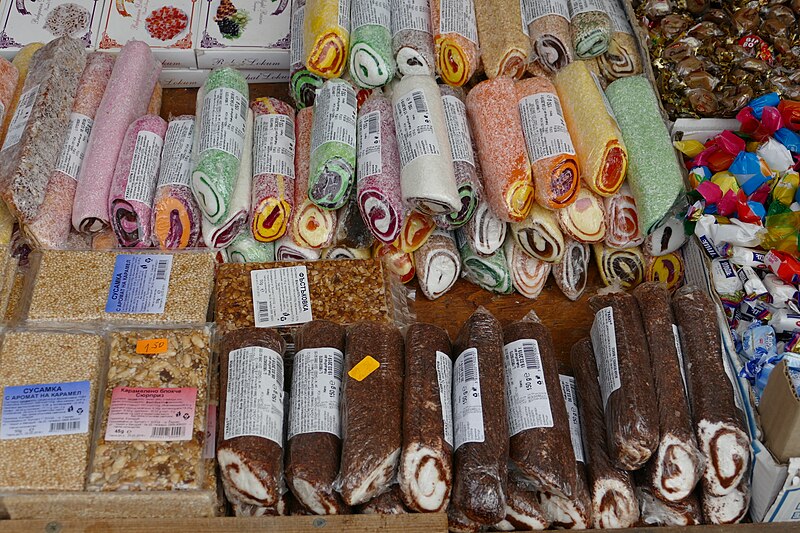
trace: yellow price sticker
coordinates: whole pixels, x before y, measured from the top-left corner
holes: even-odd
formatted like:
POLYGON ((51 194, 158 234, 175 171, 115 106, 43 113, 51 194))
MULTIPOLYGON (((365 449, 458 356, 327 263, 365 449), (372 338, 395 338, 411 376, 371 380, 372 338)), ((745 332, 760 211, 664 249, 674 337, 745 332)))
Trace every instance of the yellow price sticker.
POLYGON ((152 355, 166 352, 168 348, 168 342, 166 338, 158 338, 156 339, 150 339, 138 340, 136 346, 136 354, 152 355))
POLYGON ((380 367, 380 363, 371 356, 366 356, 349 371, 348 375, 359 382, 363 380, 380 367))

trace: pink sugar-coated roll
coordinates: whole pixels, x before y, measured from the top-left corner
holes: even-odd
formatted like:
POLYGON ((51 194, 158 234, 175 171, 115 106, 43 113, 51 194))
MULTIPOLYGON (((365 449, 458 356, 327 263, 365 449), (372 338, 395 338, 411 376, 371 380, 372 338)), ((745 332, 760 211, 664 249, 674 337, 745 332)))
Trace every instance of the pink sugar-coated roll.
POLYGON ((59 159, 46 188, 44 199, 35 218, 24 227, 26 234, 38 247, 49 248, 57 248, 64 247, 71 228, 72 211, 78 175, 85 153, 97 110, 101 101, 113 69, 116 56, 110 53, 96 52, 89 55, 86 65, 80 79, 70 118, 70 129, 59 159))
POLYGON ((19 75, 17 68, 9 61, 4 58, 0 58, 0 124, 2 124, 6 114, 9 110, 18 81, 19 75))
POLYGON ((489 202, 495 214, 504 221, 513 222, 524 220, 527 216, 534 201, 534 187, 532 179, 531 166, 523 133, 521 119, 516 96, 514 80, 506 75, 478 83, 467 95, 467 109, 476 143, 484 180, 484 187, 489 202))
POLYGON ((336 211, 323 209, 314 204, 308 197, 308 183, 310 172, 311 139, 313 122, 313 106, 301 110, 297 113, 296 120, 295 188, 294 209, 289 233, 294 243, 303 248, 319 249, 331 246, 337 225, 337 216, 336 211))
POLYGON ((400 163, 393 111, 391 100, 381 94, 374 94, 361 107, 358 114, 357 197, 360 211, 363 218, 374 237, 381 242, 388 244, 395 242, 402 228, 405 210, 403 206, 400 185, 400 163))
POLYGON ((285 234, 290 221, 294 205, 295 181, 295 111, 290 105, 280 100, 271 97, 257 99, 251 106, 254 116, 253 162, 250 218, 253 237, 260 242, 273 242, 285 234))
POLYGON ((128 128, 133 121, 145 114, 161 70, 161 64, 153 56, 148 45, 139 41, 129 41, 122 49, 118 56, 106 90, 96 114, 94 124, 79 177, 73 206, 72 223, 76 230, 83 233, 94 233, 100 231, 109 224, 108 200, 116 162, 128 128))
POLYGON ((151 241, 153 200, 158 177, 158 172, 167 124, 161 117, 154 115, 146 115, 132 122, 127 131, 118 158, 111 187, 108 205, 112 227, 120 245, 124 247, 151 247, 151 241))

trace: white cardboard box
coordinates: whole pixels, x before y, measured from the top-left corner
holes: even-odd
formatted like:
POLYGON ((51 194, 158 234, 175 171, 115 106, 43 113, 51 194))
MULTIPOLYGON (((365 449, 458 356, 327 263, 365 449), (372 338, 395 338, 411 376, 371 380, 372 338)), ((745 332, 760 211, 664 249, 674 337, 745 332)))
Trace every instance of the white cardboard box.
MULTIPOLYGON (((196 88, 201 87, 209 75, 211 71, 210 69, 163 69, 159 79, 163 88, 196 88)), ((289 72, 285 70, 276 71, 274 70, 240 70, 249 83, 287 83, 289 80, 289 72)))
POLYGON ((229 66, 252 70, 289 70, 289 61, 291 0, 196 0, 201 3, 200 38, 195 46, 198 68, 211 68, 229 66))
POLYGON ((751 504, 751 515, 754 521, 761 522, 800 522, 800 458, 790 458, 786 464, 782 464, 776 461, 767 448, 759 441, 753 441, 753 447, 755 454, 752 484, 753 493, 751 504))
POLYGON ((99 29, 105 0, 1 0, 0 5, 0 55, 10 60, 25 45, 36 42, 46 43, 65 34, 83 40, 88 51, 95 50, 99 37, 99 29))
POLYGON ((194 46, 198 36, 200 17, 200 0, 107 0, 100 26, 101 37, 98 43, 98 49, 117 53, 129 40, 139 40, 148 44, 156 58, 163 62, 164 68, 197 68, 194 46))

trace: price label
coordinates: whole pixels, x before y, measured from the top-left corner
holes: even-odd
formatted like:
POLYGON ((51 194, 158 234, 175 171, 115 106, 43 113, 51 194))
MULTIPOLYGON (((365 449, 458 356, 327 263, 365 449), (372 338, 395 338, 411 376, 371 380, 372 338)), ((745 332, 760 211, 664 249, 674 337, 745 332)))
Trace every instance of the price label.
POLYGON ((156 339, 150 339, 138 340, 136 346, 136 354, 152 355, 166 352, 168 348, 168 342, 166 338, 158 338, 156 339))

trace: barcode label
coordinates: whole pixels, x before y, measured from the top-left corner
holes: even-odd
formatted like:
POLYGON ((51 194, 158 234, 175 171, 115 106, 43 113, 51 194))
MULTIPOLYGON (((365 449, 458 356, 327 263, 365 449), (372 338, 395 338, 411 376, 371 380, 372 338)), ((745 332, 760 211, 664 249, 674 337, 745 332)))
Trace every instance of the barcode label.
POLYGON ((21 385, 5 387, 1 392, 3 396, 2 414, 0 418, 0 439, 15 439, 54 435, 86 433, 89 429, 90 381, 77 382, 21 385))
POLYGON ((306 266, 297 266, 251 271, 252 294, 254 306, 255 327, 263 327, 284 326, 308 322, 313 319, 308 275, 306 266))
POLYGON ((329 142, 339 142, 356 149, 357 96, 353 88, 347 81, 339 79, 333 79, 327 81, 319 91, 315 101, 311 146, 312 158, 314 152, 323 145, 329 142))
POLYGON ((227 440, 243 436, 253 436, 268 439, 283 447, 284 394, 283 389, 283 358, 275 351, 264 347, 248 346, 231 351, 227 354, 228 360, 228 379, 226 387, 226 403, 224 433, 223 438, 227 440))
POLYGON ((340 417, 340 401, 343 371, 343 355, 341 351, 328 347, 320 347, 301 350, 295 354, 293 366, 289 413, 289 423, 288 436, 289 440, 297 434, 323 432, 341 436, 340 417))
POLYGON ((162 260, 158 261, 156 271, 156 279, 162 281, 166 279, 167 274, 169 265, 168 261, 162 260))
POLYGON ((419 157, 430 155, 441 155, 441 149, 434 127, 432 115, 429 111, 430 107, 425 94, 422 89, 415 89, 401 97, 393 100, 394 107, 395 126, 402 167, 404 167, 419 157))
POLYGON ((358 123, 357 177, 357 182, 367 177, 380 174, 382 170, 381 111, 373 111, 359 116, 358 123))
POLYGON ((185 431, 183 426, 173 426, 171 427, 154 427, 151 434, 152 438, 160 438, 167 437, 172 438, 179 437, 183 436, 185 431))
POLYGON ((534 162, 561 154, 568 154, 575 155, 575 150, 563 116, 563 111, 557 95, 549 93, 540 93, 523 98, 519 102, 519 109, 523 127, 523 131, 530 159, 534 162))
POLYGON ((465 104, 457 97, 449 95, 443 95, 442 101, 451 149, 454 162, 465 162, 474 167, 476 166, 475 161, 470 130, 469 128, 465 104))
POLYGON ((456 451, 463 444, 471 442, 485 442, 485 431, 483 419, 478 352, 476 348, 469 348, 460 354, 453 367, 453 386, 454 438, 456 451))
POLYGON ((569 421, 570 433, 573 449, 577 462, 585 463, 583 448, 583 442, 581 420, 578 405, 577 388, 575 378, 571 376, 559 375, 562 392, 569 421))
POLYGON ((602 396, 604 409, 611 394, 621 386, 621 381, 619 371, 614 315, 612 307, 606 307, 596 312, 591 331, 591 338, 598 374, 598 378, 602 396))
POLYGON ((366 118, 367 124, 367 130, 370 135, 378 134, 379 130, 379 120, 380 116, 378 111, 378 113, 372 113, 368 114, 366 118))
POLYGON ((443 422, 443 435, 446 442, 453 447, 453 421, 452 398, 452 373, 453 365, 452 361, 448 355, 442 352, 436 351, 436 362, 437 378, 443 422))
POLYGON ((252 177, 268 174, 295 178, 295 148, 296 144, 294 120, 289 116, 277 113, 270 113, 257 116, 254 123, 253 154, 252 177))
POLYGON ((58 432, 78 430, 81 426, 80 421, 75 421, 71 422, 50 423, 50 432, 58 432))
POLYGON ((504 345, 504 362, 509 431, 511 436, 526 430, 535 428, 550 427, 554 425, 547 387, 546 377, 544 373, 538 342, 534 339, 522 339, 504 345))
POLYGON ((352 91, 347 92, 347 105, 353 108, 357 108, 357 96, 354 90, 350 90, 352 91))
POLYGON ((428 109, 423 92, 416 91, 412 93, 412 96, 415 107, 417 113, 427 113, 428 109))

